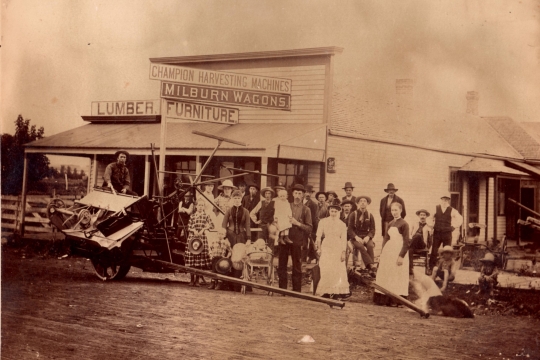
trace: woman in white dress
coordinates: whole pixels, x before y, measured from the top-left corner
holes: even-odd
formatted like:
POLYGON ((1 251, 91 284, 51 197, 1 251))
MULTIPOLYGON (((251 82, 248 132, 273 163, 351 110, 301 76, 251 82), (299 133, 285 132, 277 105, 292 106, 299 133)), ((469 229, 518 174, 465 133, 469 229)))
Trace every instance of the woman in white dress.
MULTIPOLYGON (((406 255, 409 249, 409 226, 406 221, 401 218, 402 205, 394 202, 391 206, 391 212, 394 218, 388 225, 384 241, 384 246, 381 253, 376 278, 376 284, 395 294, 399 295, 405 298, 408 296, 409 274, 409 257, 406 255)), ((379 305, 386 305, 391 306, 395 303, 391 298, 376 290, 374 294, 374 302, 379 305)))
POLYGON ((316 290, 316 295, 320 295, 337 299, 343 299, 350 296, 350 290, 346 268, 345 260, 347 245, 347 227, 340 219, 340 211, 339 200, 335 199, 333 203, 328 207, 329 213, 329 217, 321 219, 318 225, 315 247, 319 255, 320 280, 316 290), (323 236, 324 240, 321 246, 323 236))

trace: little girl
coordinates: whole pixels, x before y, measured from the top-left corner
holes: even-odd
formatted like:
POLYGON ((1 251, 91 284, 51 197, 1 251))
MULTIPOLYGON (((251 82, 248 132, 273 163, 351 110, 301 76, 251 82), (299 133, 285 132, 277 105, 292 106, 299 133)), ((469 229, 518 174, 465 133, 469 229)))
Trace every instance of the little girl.
POLYGON ((278 190, 278 197, 274 201, 274 209, 275 207, 274 218, 275 222, 279 231, 279 244, 285 245, 286 244, 292 244, 293 242, 288 238, 289 231, 288 229, 292 227, 290 220, 292 213, 291 206, 287 198, 288 195, 286 190, 278 190))
MULTIPOLYGON (((191 215, 188 225, 189 236, 188 237, 188 244, 194 238, 199 238, 203 244, 203 251, 199 254, 193 254, 189 251, 189 247, 186 248, 185 255, 185 265, 188 267, 192 267, 205 270, 210 268, 211 264, 209 253, 208 241, 206 236, 205 231, 214 228, 214 225, 209 215, 205 214, 205 203, 200 197, 196 202, 196 212, 191 215)), ((199 287, 199 277, 191 273, 191 281, 189 285, 199 287)))

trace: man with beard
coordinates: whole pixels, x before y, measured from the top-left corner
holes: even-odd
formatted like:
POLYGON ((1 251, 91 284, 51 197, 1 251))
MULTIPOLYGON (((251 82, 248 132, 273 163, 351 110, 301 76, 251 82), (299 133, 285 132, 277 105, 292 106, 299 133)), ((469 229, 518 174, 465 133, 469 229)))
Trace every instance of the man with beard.
POLYGON ((430 245, 430 236, 432 233, 432 228, 427 224, 426 219, 431 215, 428 211, 424 209, 420 209, 416 213, 419 218, 419 222, 415 222, 411 224, 410 231, 410 237, 411 239, 409 253, 409 265, 410 269, 409 273, 413 276, 413 259, 414 251, 417 250, 429 249, 430 245))
POLYGON ((287 289, 288 279, 287 266, 289 255, 291 256, 293 268, 292 271, 292 283, 293 291, 301 292, 302 278, 301 251, 304 240, 312 231, 312 221, 310 209, 302 203, 304 195, 305 189, 303 185, 297 184, 292 187, 293 203, 290 204, 292 213, 292 217, 290 217, 290 222, 292 226, 289 230, 289 239, 293 242, 290 244, 279 244, 279 262, 278 271, 280 288, 287 289))
POLYGON ((318 211, 318 207, 317 202, 312 199, 312 196, 314 192, 313 185, 306 185, 306 190, 303 201, 303 204, 309 208, 311 212, 312 224, 312 231, 310 235, 305 239, 302 250, 302 261, 305 261, 309 263, 313 260, 317 258, 317 254, 314 248, 316 237, 316 231, 319 220, 317 216, 318 211))
MULTIPOLYGON (((386 234, 388 224, 394 219, 392 215, 390 210, 393 203, 400 203, 402 207, 401 218, 404 219, 406 215, 405 205, 403 200, 395 194, 398 190, 393 183, 389 183, 386 189, 383 190, 389 195, 382 198, 380 204, 380 213, 382 225, 382 234, 384 239, 386 234)), ((384 248, 385 242, 383 239, 383 246, 384 248)))
POLYGON ((123 194, 138 196, 137 194, 129 189, 131 183, 130 178, 129 172, 126 166, 127 158, 130 154, 124 150, 120 150, 115 153, 116 162, 111 163, 106 167, 105 172, 103 176, 104 182, 102 187, 109 187, 113 191, 119 192, 123 194))

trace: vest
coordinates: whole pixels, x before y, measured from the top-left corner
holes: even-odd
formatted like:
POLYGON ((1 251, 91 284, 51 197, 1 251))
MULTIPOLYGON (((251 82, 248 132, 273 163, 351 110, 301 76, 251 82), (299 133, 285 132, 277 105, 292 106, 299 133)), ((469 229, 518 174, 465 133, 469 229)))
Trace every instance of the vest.
POLYGON ((426 222, 425 224, 419 223, 419 226, 415 234, 423 236, 423 229, 427 224, 426 222))
POLYGON ((442 232, 450 232, 452 231, 451 220, 451 213, 453 209, 450 205, 443 214, 442 210, 442 207, 439 205, 436 206, 435 223, 434 230, 442 232))
POLYGON ((259 218, 263 224, 272 224, 274 221, 274 201, 270 201, 270 203, 266 204, 266 201, 261 201, 261 207, 259 213, 259 218))
POLYGON ((354 216, 355 223, 354 224, 354 229, 357 236, 364 237, 371 231, 371 224, 370 217, 371 219, 370 213, 366 209, 364 213, 364 218, 362 222, 360 222, 360 217, 362 216, 362 212, 359 210, 357 210, 353 212, 351 216, 354 216))

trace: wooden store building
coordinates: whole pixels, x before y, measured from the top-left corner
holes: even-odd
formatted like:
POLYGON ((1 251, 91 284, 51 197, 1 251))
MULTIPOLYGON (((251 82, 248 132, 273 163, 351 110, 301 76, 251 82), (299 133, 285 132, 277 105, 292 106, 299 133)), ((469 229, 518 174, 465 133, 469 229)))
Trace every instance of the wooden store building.
MULTIPOLYGON (((385 194, 383 190, 388 183, 394 183, 407 208, 406 220, 415 219, 415 211, 423 207, 432 211, 443 193, 451 191, 453 204, 464 216, 465 222, 485 223, 487 227, 480 236, 499 239, 505 233, 512 239, 521 236, 515 222, 522 214, 507 198, 512 198, 536 210, 540 209, 540 144, 517 123, 510 118, 484 118, 477 115, 478 93, 467 93, 467 110, 454 112, 419 103, 414 100, 414 81, 408 79, 396 80, 396 97, 390 101, 375 102, 357 97, 347 84, 333 83, 333 64, 344 49, 336 47, 317 48, 230 54, 151 58, 149 66, 150 81, 160 81, 160 93, 150 100, 132 101, 113 100, 92 102, 87 125, 27 144, 26 152, 90 157, 91 163, 88 191, 102 184, 104 169, 117 149, 127 149, 130 154, 128 165, 132 180, 132 190, 140 194, 155 195, 157 187, 151 155, 154 143, 160 170, 196 173, 216 146, 216 140, 195 135, 191 131, 198 131, 244 142, 247 146, 223 143, 205 174, 221 177, 230 174, 224 166, 276 174, 279 178, 252 175, 244 181, 256 181, 261 187, 282 184, 289 186, 295 183, 312 184, 315 190, 334 190, 343 197, 345 181, 352 181, 355 195, 365 194, 372 198, 371 211, 378 218, 378 202, 385 194)), ((172 189, 176 174, 165 173, 164 180, 165 191, 172 189)))

